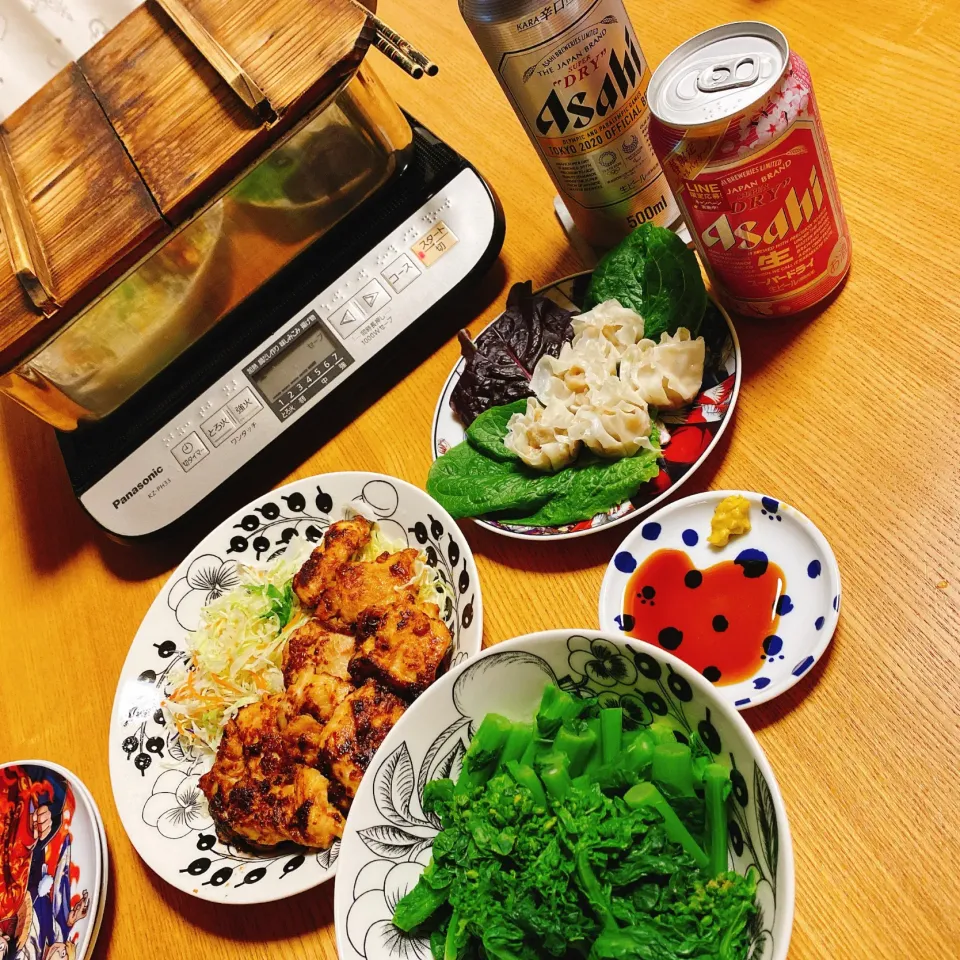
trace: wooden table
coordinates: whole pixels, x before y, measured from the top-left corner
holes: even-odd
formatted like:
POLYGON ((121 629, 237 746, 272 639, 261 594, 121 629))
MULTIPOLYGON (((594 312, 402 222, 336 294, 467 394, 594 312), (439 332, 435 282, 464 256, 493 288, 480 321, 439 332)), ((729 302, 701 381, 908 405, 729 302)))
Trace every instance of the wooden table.
MULTIPOLYGON (((714 0, 709 3, 627 2, 646 54, 654 64, 682 40, 715 23, 762 16, 781 27, 812 70, 854 243, 853 271, 841 297, 812 322, 738 323, 744 366, 743 390, 729 438, 684 490, 741 487, 773 494, 805 511, 831 539, 844 579, 844 609, 830 655, 789 694, 746 714, 777 772, 790 817, 796 858, 797 908, 791 957, 946 959, 960 947, 960 751, 960 486, 960 344, 960 246, 955 216, 960 152, 958 22, 948 3, 714 0)), ((69 766, 87 783, 100 804, 111 844, 111 892, 97 958, 333 958, 332 885, 260 909, 219 907, 179 894, 154 877, 135 854, 115 814, 107 768, 107 730, 117 676, 139 622, 172 567, 192 544, 124 549, 107 541, 77 507, 49 429, 6 400, 0 406, 0 757, 43 757, 69 766)), ((438 79, 416 83, 385 62, 376 66, 398 100, 477 164, 501 195, 508 226, 501 267, 461 310, 474 331, 496 314, 510 282, 530 277, 538 284, 580 268, 551 211, 554 189, 459 17, 454 0, 383 0, 379 13, 441 63, 438 79)), ((529 545, 493 536, 467 524, 485 595, 487 643, 541 628, 594 625, 601 573, 624 532, 623 528, 564 545, 529 545)), ((345 467, 381 471, 423 485, 430 460, 429 429, 435 398, 458 352, 452 340, 336 437, 305 458, 289 479, 345 467)))

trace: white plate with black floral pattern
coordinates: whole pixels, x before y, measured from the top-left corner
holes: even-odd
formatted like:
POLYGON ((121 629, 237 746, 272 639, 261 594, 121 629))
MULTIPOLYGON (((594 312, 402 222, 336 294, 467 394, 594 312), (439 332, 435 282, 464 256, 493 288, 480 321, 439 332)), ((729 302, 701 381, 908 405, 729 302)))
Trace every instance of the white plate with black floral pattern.
POLYGON ((442 614, 453 635, 452 668, 480 651, 482 640, 482 604, 476 566, 467 540, 447 512, 423 491, 403 481, 374 473, 344 472, 311 477, 288 484, 251 502, 208 534, 172 574, 149 609, 133 641, 119 680, 110 725, 109 757, 113 793, 123 826, 141 857, 159 876, 181 891, 215 902, 258 903, 284 898, 316 886, 336 873, 340 841, 324 852, 290 848, 259 855, 219 841, 198 782, 211 765, 210 757, 185 747, 165 721, 161 704, 172 668, 183 660, 185 634, 197 627, 202 606, 236 584, 235 564, 266 565, 280 556, 296 538, 319 541, 329 523, 343 518, 347 506, 358 507, 378 522, 387 536, 419 548, 452 588, 453 599, 442 614))
POLYGON ((645 727, 655 720, 671 724, 678 739, 686 740, 695 731, 716 760, 731 769, 732 795, 729 801, 729 865, 740 874, 756 869, 758 912, 749 925, 751 960, 784 960, 787 955, 794 913, 795 885, 792 845, 784 805, 772 770, 749 726, 703 677, 668 652, 613 634, 594 631, 552 630, 525 636, 493 646, 437 681, 398 722, 383 743, 359 789, 343 837, 334 906, 337 945, 340 960, 432 960, 429 939, 403 934, 390 922, 397 903, 415 885, 429 858, 440 825, 434 814, 423 811, 424 786, 433 779, 457 778, 469 742, 486 713, 496 712, 516 721, 529 720, 535 713, 545 685, 550 681, 577 695, 599 697, 603 706, 621 706, 627 728, 645 727))

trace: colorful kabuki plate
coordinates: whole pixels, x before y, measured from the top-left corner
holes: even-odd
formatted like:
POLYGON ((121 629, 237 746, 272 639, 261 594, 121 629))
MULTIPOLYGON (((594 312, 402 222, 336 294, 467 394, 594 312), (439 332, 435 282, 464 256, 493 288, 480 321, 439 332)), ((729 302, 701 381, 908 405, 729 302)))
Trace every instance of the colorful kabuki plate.
MULTIPOLYGON (((695 473, 717 444, 728 424, 739 394, 741 379, 740 346, 730 317, 722 307, 711 300, 700 331, 706 346, 704 377, 699 394, 689 407, 665 415, 663 421, 670 434, 670 441, 663 449, 658 476, 646 484, 630 499, 605 512, 575 524, 555 527, 530 527, 487 518, 475 518, 478 524, 505 536, 531 540, 575 538, 631 520, 654 508, 695 473)), ((435 459, 465 440, 465 429, 450 407, 450 397, 465 367, 465 361, 461 358, 445 381, 434 416, 432 438, 433 455, 435 459)), ((592 273, 585 272, 559 280, 537 291, 567 309, 579 311, 592 273)))
POLYGON ((69 770, 47 761, 27 760, 0 765, 0 862, 4 867, 0 887, 0 957, 36 957, 45 960, 82 960, 91 953, 99 931, 107 892, 107 861, 106 842, 99 813, 86 787, 69 770))

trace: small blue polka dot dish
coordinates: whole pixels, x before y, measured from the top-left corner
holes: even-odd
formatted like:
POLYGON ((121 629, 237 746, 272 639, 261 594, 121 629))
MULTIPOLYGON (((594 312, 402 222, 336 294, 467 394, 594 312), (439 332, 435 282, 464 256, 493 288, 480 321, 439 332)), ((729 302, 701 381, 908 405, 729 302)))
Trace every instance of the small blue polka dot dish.
POLYGON ((746 491, 710 491, 677 501, 653 514, 620 544, 609 564, 602 584, 599 603, 600 629, 617 632, 674 654, 710 681, 725 700, 740 710, 765 703, 796 684, 822 657, 836 630, 841 602, 840 573, 833 551, 819 529, 801 512, 775 498, 746 491), (743 505, 746 500, 750 531, 732 535, 722 547, 709 542, 712 521, 719 506, 743 505))

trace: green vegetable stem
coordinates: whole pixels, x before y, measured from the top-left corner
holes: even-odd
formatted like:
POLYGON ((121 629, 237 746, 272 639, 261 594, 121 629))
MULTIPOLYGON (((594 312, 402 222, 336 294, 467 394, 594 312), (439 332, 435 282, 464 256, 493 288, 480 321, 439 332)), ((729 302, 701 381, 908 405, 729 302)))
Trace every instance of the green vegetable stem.
POLYGON ((600 718, 602 758, 604 764, 612 764, 617 758, 621 750, 622 724, 622 707, 600 709, 600 718))
POLYGON ((585 770, 588 761, 597 743, 597 733, 584 721, 575 721, 576 726, 572 724, 564 725, 557 734, 555 744, 556 749, 567 757, 567 768, 570 776, 575 778, 585 770))
POLYGON ((624 750, 622 758, 622 766, 626 773, 637 776, 643 773, 651 766, 655 749, 652 735, 647 730, 636 732, 624 750))
POLYGON ((546 796, 540 780, 532 767, 512 760, 507 762, 506 767, 510 775, 517 784, 528 789, 533 796, 534 802, 541 807, 546 807, 546 796))
POLYGON ((587 850, 581 847, 576 853, 576 875, 581 889, 601 924, 604 931, 617 930, 617 924, 611 909, 611 891, 609 887, 604 887, 597 877, 590 864, 587 850))
POLYGON ((728 866, 728 832, 726 808, 726 801, 732 789, 729 771, 722 764, 710 763, 704 767, 703 778, 707 815, 707 839, 710 875, 717 876, 726 871, 728 866))
POLYGON ((532 725, 528 723, 514 723, 506 739, 499 761, 499 767, 503 769, 510 760, 522 760, 527 750, 533 743, 534 738, 532 725))
POLYGON ((674 733, 673 728, 661 721, 655 721, 646 729, 655 744, 661 743, 668 744, 677 742, 674 733))
POLYGON ((702 870, 708 870, 710 863, 709 859, 692 836, 657 788, 651 782, 641 782, 630 788, 624 796, 624 800, 628 807, 635 809, 646 807, 656 810, 663 819, 667 834, 672 840, 680 844, 702 870))
POLYGON ((432 861, 421 876, 417 884, 398 904, 393 917, 394 924, 404 932, 409 932, 423 924, 447 901, 449 893, 449 883, 434 885, 437 871, 436 865, 432 861))
POLYGON ((693 785, 691 752, 688 746, 673 740, 673 743, 660 743, 652 751, 652 780, 668 785, 676 796, 690 797, 694 795, 693 785))
POLYGON ((459 910, 454 908, 450 919, 444 946, 444 960, 461 960, 466 950, 468 939, 467 922, 462 918, 459 910))
POLYGON ((537 772, 547 791, 554 800, 562 801, 569 795, 571 787, 571 779, 567 769, 567 756, 557 750, 540 758, 537 772))
POLYGON ((545 739, 554 739, 563 723, 578 718, 584 706, 584 702, 550 684, 545 689, 536 718, 536 727, 541 737, 545 739))
POLYGON ((483 785, 493 775, 513 725, 507 718, 493 713, 487 715, 481 723, 465 755, 461 772, 456 785, 458 794, 468 793, 483 785))

